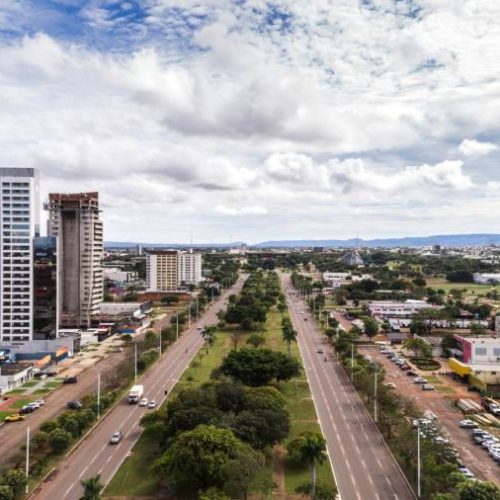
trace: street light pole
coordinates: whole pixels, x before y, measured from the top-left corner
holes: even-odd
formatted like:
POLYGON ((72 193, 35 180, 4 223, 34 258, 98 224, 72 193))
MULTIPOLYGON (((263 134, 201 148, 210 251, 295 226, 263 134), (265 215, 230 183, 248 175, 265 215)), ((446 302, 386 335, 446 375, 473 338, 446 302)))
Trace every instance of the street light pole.
POLYGON ((97 387, 97 420, 101 419, 100 418, 100 401, 101 381, 101 374, 99 370, 98 374, 97 387))
POLYGON ((134 346, 135 347, 134 352, 134 381, 137 382, 137 343, 135 343, 134 346))
POLYGON ((374 420, 376 424, 378 421, 378 412, 377 393, 377 382, 378 374, 376 371, 374 374, 374 420))
POLYGON ((420 422, 418 419, 417 428, 417 498, 420 499, 421 497, 421 459, 420 438, 420 422))
POLYGON ((30 452, 30 428, 28 425, 27 429, 26 442, 26 459, 25 470, 26 482, 25 493, 28 494, 28 487, 29 489, 28 482, 29 472, 30 452))
POLYGON ((351 381, 353 381, 353 375, 354 357, 354 345, 355 344, 351 343, 351 381))
POLYGON ((161 358, 162 354, 162 332, 160 328, 159 337, 159 355, 161 358))
POLYGON ((176 314, 176 340, 178 340, 179 336, 179 323, 178 318, 179 320, 178 313, 177 311, 176 314))

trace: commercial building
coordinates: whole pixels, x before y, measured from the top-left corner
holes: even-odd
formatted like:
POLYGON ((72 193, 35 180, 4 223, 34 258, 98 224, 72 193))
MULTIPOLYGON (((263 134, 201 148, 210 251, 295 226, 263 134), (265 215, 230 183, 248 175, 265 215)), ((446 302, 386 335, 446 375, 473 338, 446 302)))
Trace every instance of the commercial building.
POLYGON ((32 365, 16 364, 12 364, 8 365, 0 365, 0 395, 19 387, 33 378, 34 373, 32 365))
POLYGON ((0 340, 11 341, 28 341, 33 339, 33 239, 39 235, 39 185, 38 172, 31 168, 0 168, 1 192, 0 197, 0 340))
POLYGON ((103 267, 103 278, 116 283, 127 284, 136 281, 138 278, 138 273, 134 271, 125 271, 115 267, 111 268, 103 267))
POLYGON ((202 259, 200 254, 189 252, 181 252, 177 250, 151 250, 146 255, 146 292, 163 292, 176 291, 185 285, 197 285, 202 279, 202 259))
POLYGON ((475 283, 482 284, 496 284, 500 283, 500 273, 474 273, 473 275, 473 279, 475 283))
POLYGON ((485 393, 495 396, 500 396, 500 338, 482 337, 463 337, 458 335, 454 335, 455 340, 458 342, 460 349, 453 349, 454 356, 448 360, 449 366, 455 376, 460 377, 470 385, 485 393))
POLYGON ((409 299, 405 301, 373 301, 368 304, 368 309, 371 315, 383 318, 410 318, 422 309, 437 308, 436 306, 433 306, 425 301, 420 300, 409 299))
POLYGON ((49 201, 47 207, 49 212, 48 227, 48 236, 56 236, 59 240, 59 264, 58 268, 60 292, 59 296, 60 326, 90 326, 94 318, 98 316, 103 298, 103 278, 101 266, 101 259, 103 255, 103 226, 99 216, 99 201, 97 192, 89 193, 63 194, 49 194, 49 201))

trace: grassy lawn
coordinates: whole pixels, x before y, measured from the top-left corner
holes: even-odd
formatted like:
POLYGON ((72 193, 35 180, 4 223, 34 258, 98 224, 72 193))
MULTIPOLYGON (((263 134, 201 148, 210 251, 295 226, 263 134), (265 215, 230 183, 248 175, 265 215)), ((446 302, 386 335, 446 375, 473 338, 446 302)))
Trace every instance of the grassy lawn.
MULTIPOLYGON (((322 434, 304 370, 298 380, 280 384, 279 388, 286 399, 291 422, 291 429, 290 434, 285 444, 291 441, 304 432, 313 432, 322 434)), ((281 314, 273 309, 268 315, 265 334, 266 346, 286 352, 288 347, 281 337, 281 314)), ((285 486, 287 495, 296 494, 295 489, 299 486, 310 481, 310 473, 306 467, 299 467, 285 459, 285 486)), ((330 485, 335 485, 329 461, 325 463, 316 467, 318 482, 330 485)), ((291 344, 291 353, 300 360, 300 354, 296 342, 291 344)))
POLYGON ((0 422, 3 422, 6 416, 10 415, 10 414, 14 412, 10 411, 0 411, 0 422))
POLYGON ((25 388, 30 388, 35 386, 40 382, 36 381, 31 381, 24 383, 22 387, 25 388))
POLYGON ((129 457, 127 457, 107 487, 104 492, 104 496, 119 496, 123 495, 138 496, 144 496, 153 495, 158 491, 159 485, 159 480, 153 472, 149 470, 152 464, 159 454, 157 442, 154 436, 144 433, 134 447, 129 457))
POLYGON ((12 403, 10 407, 13 409, 19 409, 26 405, 26 404, 30 403, 30 400, 24 399, 20 399, 12 403))
POLYGON ((7 393, 9 395, 15 395, 24 394, 26 392, 25 389, 20 388, 12 390, 7 393))
POLYGON ((444 279, 434 278, 428 278, 427 281, 427 286, 437 289, 443 289, 447 293, 454 289, 464 290, 464 295, 483 295, 495 288, 490 285, 485 285, 473 283, 450 283, 444 279))
POLYGON ((49 389, 50 390, 44 389, 39 389, 37 390, 36 390, 32 393, 33 395, 42 396, 49 394, 51 392, 53 392, 49 389))
POLYGON ((62 380, 60 381, 55 381, 47 382, 43 385, 43 389, 54 389, 58 387, 62 384, 62 380))

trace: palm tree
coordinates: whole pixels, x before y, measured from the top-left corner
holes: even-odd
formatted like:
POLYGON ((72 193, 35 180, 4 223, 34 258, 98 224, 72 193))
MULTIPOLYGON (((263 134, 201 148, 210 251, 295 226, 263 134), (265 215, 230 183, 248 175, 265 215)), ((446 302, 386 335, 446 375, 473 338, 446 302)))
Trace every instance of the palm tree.
POLYGON ((312 487, 311 498, 314 499, 316 490, 316 463, 322 464, 327 459, 326 450, 326 441, 319 433, 305 432, 288 444, 288 451, 291 455, 296 457, 301 463, 308 466, 311 472, 312 487))
POLYGON ((100 494, 104 486, 100 481, 100 473, 98 475, 91 477, 86 480, 82 480, 81 483, 84 489, 83 497, 80 497, 80 500, 100 500, 101 496, 100 494))
POLYGON ((291 321, 287 318, 283 318, 282 325, 282 334, 283 340, 287 343, 288 353, 291 356, 291 342, 296 341, 297 333, 294 329, 291 321))

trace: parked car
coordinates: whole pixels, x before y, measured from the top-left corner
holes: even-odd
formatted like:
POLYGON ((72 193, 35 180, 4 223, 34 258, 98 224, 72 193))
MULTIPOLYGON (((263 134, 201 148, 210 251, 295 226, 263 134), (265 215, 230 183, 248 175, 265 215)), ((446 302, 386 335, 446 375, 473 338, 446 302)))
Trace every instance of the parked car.
POLYGON ((18 414, 11 414, 5 417, 4 421, 7 422, 12 422, 21 421, 25 419, 25 415, 17 413, 18 414))
POLYGON ((429 391, 431 391, 435 389, 433 385, 429 384, 426 383, 422 385, 422 390, 429 391))
POLYGON ((148 408, 153 409, 156 407, 156 401, 154 400, 150 400, 148 404, 148 408))
POLYGON ((473 436, 476 435, 488 435, 490 434, 486 431, 482 429, 476 428, 471 431, 471 433, 473 436))
POLYGON ((475 476, 468 468, 464 467, 459 467, 459 472, 462 473, 465 477, 470 478, 475 478, 475 476))
POLYGON ((36 402, 32 402, 27 405, 28 406, 29 406, 36 410, 37 409, 38 409, 42 406, 38 403, 36 402))
POLYGON ((19 414, 25 415, 26 414, 33 413, 35 410, 36 409, 28 405, 24 405, 19 411, 19 414))
POLYGON ((40 406, 43 406, 45 403, 44 399, 40 398, 41 399, 38 399, 34 402, 36 403, 40 406))
POLYGON ((139 403, 139 406, 145 407, 148 406, 148 399, 146 398, 142 398, 139 403))
POLYGON ((72 400, 67 403, 67 408, 77 410, 81 409, 83 406, 83 405, 80 401, 76 400, 72 400))
POLYGON ((77 383, 77 377, 75 376, 70 376, 72 377, 67 377, 63 379, 63 384, 72 384, 77 383))
POLYGON ((110 444, 118 444, 121 440, 123 436, 122 432, 120 431, 116 431, 118 432, 113 433, 110 439, 110 444))
POLYGON ((411 370, 411 367, 410 366, 406 364, 401 364, 403 365, 400 365, 401 370, 406 371, 411 370))
POLYGON ((478 427, 478 424, 468 419, 464 419, 459 422, 459 426, 465 428, 471 428, 473 429, 478 427))
POLYGON ((419 376, 417 376, 414 380, 413 382, 416 384, 425 384, 428 382, 425 379, 419 376))
POLYGON ((485 441, 486 437, 483 435, 475 435, 474 434, 473 439, 475 443, 475 444, 480 445, 485 441))
POLYGON ((317 352, 319 354, 323 354, 323 350, 322 349, 318 349, 317 352))
POLYGON ((417 376, 417 373, 410 369, 411 370, 406 371, 406 376, 415 377, 417 376))

